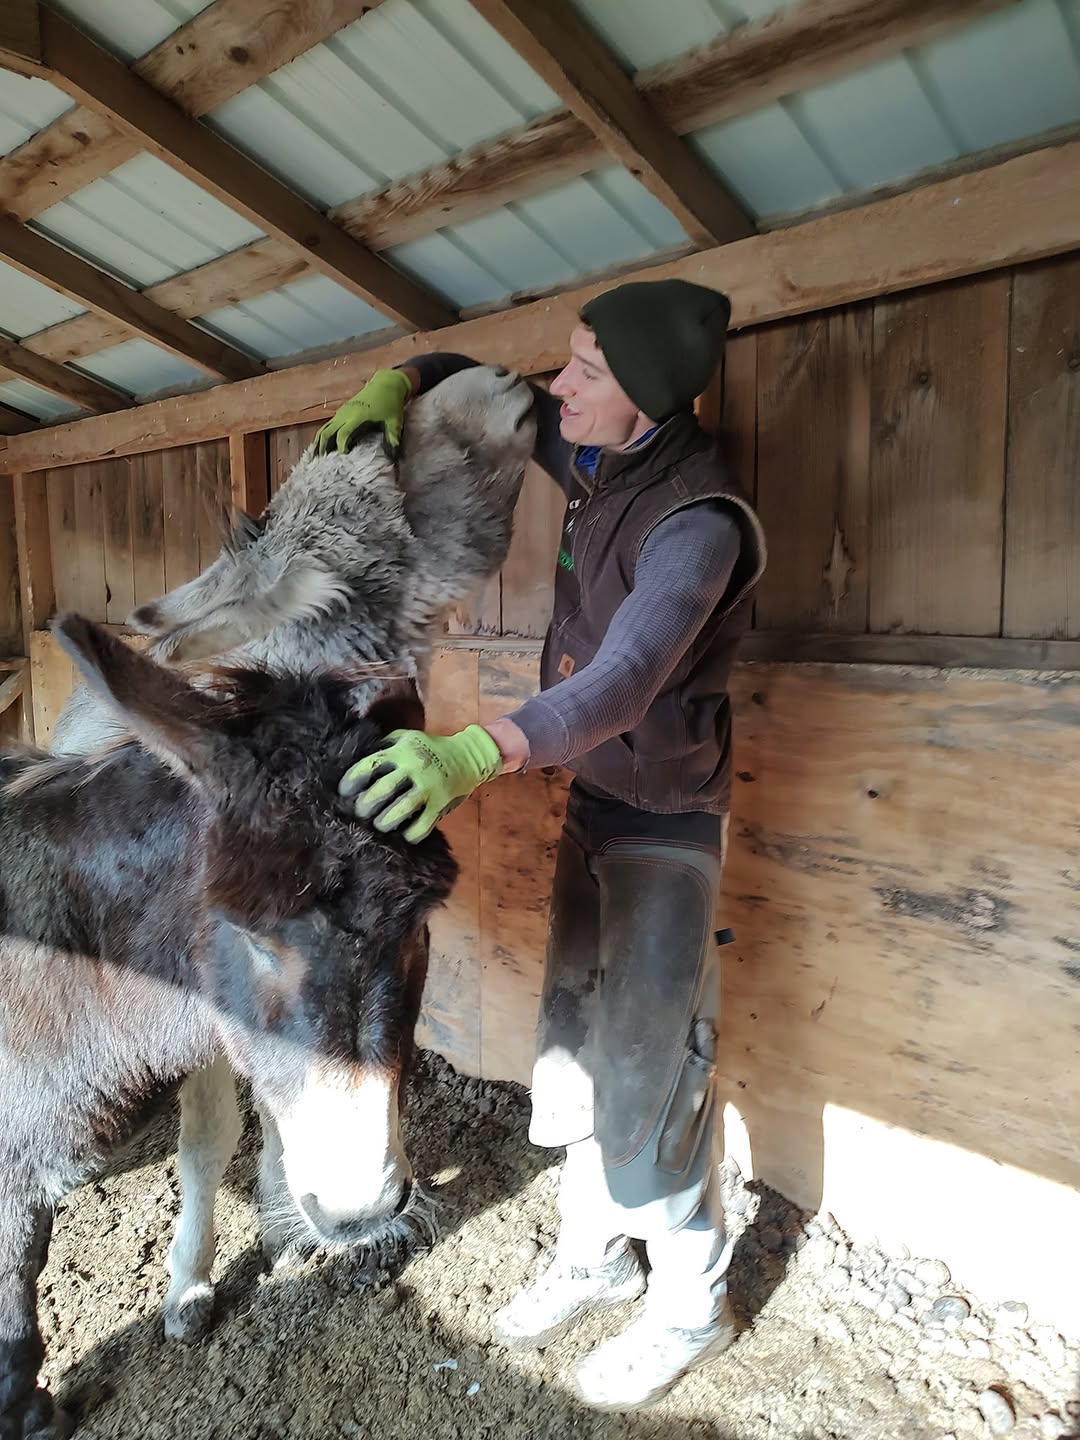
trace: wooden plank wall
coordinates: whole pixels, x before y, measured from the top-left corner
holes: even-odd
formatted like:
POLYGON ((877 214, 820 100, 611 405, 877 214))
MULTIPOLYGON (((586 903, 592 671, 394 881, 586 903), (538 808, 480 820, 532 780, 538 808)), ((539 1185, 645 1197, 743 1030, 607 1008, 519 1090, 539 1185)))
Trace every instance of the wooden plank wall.
POLYGON ((96 620, 122 624, 134 607, 197 575, 217 554, 227 529, 230 489, 227 442, 222 441, 45 472, 57 610, 72 608, 96 620))

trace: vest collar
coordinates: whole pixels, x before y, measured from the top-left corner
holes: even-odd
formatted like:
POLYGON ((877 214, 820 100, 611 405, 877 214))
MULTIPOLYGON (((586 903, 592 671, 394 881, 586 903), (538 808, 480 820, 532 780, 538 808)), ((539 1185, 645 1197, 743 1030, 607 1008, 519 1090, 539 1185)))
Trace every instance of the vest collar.
POLYGON ((626 489, 645 483, 655 476, 658 471, 688 454, 700 450, 703 442, 711 440, 700 427, 693 412, 680 412, 663 423, 644 441, 625 450, 603 448, 592 476, 578 466, 577 457, 581 447, 574 447, 573 473, 579 484, 591 494, 601 489, 626 489))

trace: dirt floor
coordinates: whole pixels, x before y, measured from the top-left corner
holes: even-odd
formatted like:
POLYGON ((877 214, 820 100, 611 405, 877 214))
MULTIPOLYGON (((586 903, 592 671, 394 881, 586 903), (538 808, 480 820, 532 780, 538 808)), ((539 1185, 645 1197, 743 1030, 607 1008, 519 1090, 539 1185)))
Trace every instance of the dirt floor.
MULTIPOLYGON (((521 1088, 462 1080, 436 1057, 423 1056, 414 1088, 408 1146, 418 1173, 433 1176, 442 1203, 443 1239, 381 1290, 357 1288, 355 1260, 313 1258, 288 1275, 263 1275, 252 1202, 254 1127, 219 1199, 218 1322, 208 1342, 190 1347, 163 1342, 159 1309, 165 1286, 163 1261, 177 1204, 172 1121, 162 1122, 110 1177, 72 1197, 58 1217, 40 1299, 49 1379, 57 1398, 79 1414, 82 1440, 274 1440, 278 1437, 376 1437, 380 1440, 513 1440, 517 1437, 709 1437, 713 1440, 955 1440, 1003 1434, 1047 1440, 1080 1434, 1080 1351, 1049 1329, 1029 1326, 1023 1304, 988 1309, 954 1287, 942 1262, 851 1249, 836 1227, 806 1217, 771 1192, 727 1176, 732 1222, 741 1230, 731 1287, 745 1331, 728 1355, 684 1381, 659 1407, 634 1415, 597 1415, 574 1399, 567 1368, 599 1335, 620 1328, 631 1312, 615 1312, 541 1354, 508 1353, 491 1340, 490 1315, 543 1261, 554 1234, 555 1153, 534 1150, 526 1141, 527 1099, 521 1088)), ((1075 1263, 1075 1244, 1062 1236, 1057 1264, 1075 1263)))

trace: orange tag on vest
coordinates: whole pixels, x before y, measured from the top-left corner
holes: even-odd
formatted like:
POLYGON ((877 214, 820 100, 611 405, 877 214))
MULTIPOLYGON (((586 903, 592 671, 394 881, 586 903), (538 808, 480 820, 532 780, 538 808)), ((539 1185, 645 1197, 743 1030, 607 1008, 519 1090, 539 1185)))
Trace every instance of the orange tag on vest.
POLYGON ((564 678, 568 678, 573 674, 575 667, 575 663, 572 657, 564 653, 561 658, 557 668, 560 675, 564 678))

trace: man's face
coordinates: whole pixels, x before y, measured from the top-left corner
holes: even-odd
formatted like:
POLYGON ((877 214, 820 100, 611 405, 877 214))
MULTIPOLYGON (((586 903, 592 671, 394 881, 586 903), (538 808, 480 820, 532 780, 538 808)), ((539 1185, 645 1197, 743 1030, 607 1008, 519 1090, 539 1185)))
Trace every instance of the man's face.
POLYGON ((600 445, 618 448, 629 444, 651 427, 652 422, 639 411, 614 378, 590 328, 580 323, 570 335, 570 360, 552 383, 550 392, 563 402, 560 413, 560 432, 565 440, 578 445, 600 445))

